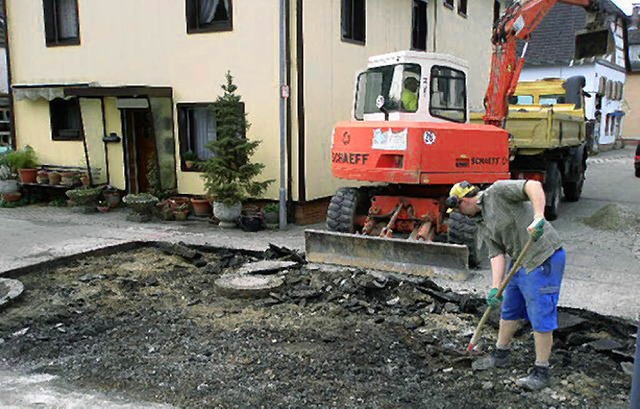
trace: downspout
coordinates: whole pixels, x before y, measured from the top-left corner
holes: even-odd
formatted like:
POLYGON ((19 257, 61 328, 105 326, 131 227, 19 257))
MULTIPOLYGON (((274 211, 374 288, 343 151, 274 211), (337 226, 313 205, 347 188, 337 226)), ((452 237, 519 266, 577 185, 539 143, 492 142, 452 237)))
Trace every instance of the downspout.
POLYGON ((438 15, 438 3, 436 0, 434 3, 433 1, 434 7, 434 14, 433 35, 433 53, 437 52, 437 43, 438 15))
POLYGON ((285 0, 279 0, 280 6, 279 43, 279 79, 280 85, 279 89, 280 95, 279 111, 280 133, 280 181, 279 204, 279 226, 282 231, 287 227, 287 196, 286 157, 287 151, 286 128, 286 101, 289 96, 288 85, 286 82, 286 67, 287 53, 285 37, 286 33, 286 13, 285 0))

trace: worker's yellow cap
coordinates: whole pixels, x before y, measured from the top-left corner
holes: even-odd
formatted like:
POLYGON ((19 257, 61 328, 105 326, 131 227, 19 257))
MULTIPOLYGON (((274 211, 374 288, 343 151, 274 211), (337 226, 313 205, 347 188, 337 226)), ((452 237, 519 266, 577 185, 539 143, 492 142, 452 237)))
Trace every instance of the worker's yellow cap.
POLYGON ((465 197, 473 197, 479 192, 479 188, 466 181, 461 182, 457 183, 450 189, 449 196, 445 203, 448 208, 447 213, 451 213, 454 209, 458 207, 460 200, 465 197))

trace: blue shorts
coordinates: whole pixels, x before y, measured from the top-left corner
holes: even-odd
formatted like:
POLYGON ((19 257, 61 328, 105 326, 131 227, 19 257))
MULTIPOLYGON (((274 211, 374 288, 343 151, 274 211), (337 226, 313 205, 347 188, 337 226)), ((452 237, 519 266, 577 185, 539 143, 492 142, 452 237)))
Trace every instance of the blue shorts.
POLYGON ((558 328, 557 309, 558 299, 565 266, 566 254, 563 249, 559 249, 541 265, 527 274, 526 269, 522 268, 516 273, 505 289, 501 318, 505 320, 526 320, 530 321, 534 331, 543 333, 552 331, 558 328))

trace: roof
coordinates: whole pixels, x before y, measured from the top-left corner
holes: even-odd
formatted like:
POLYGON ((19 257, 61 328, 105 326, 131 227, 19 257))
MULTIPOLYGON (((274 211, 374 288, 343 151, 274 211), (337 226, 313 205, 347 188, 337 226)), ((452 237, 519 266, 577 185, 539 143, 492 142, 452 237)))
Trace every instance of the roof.
MULTIPOLYGON (((559 63, 566 63, 574 59, 575 53, 575 36, 577 32, 584 30, 587 24, 587 11, 583 8, 561 3, 557 3, 538 27, 532 34, 527 54, 527 64, 536 65, 559 63)), ((629 17, 610 0, 600 0, 599 8, 607 14, 619 16, 629 21, 629 17)))

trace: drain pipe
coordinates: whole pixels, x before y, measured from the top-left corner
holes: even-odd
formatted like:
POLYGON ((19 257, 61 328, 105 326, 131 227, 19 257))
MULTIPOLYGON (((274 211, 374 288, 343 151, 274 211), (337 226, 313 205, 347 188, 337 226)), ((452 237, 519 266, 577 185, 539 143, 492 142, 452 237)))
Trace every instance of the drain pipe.
POLYGON ((631 402, 630 407, 631 409, 640 408, 640 320, 638 323, 638 329, 636 341, 636 350, 634 362, 634 371, 632 387, 631 394, 631 402))
POLYGON ((280 180, 279 203, 279 226, 280 230, 285 230, 287 223, 287 203, 286 156, 286 99, 289 98, 289 86, 286 82, 286 47, 285 43, 286 27, 286 15, 285 0, 279 0, 280 6, 279 51, 279 60, 280 104, 279 108, 280 136, 280 180))

